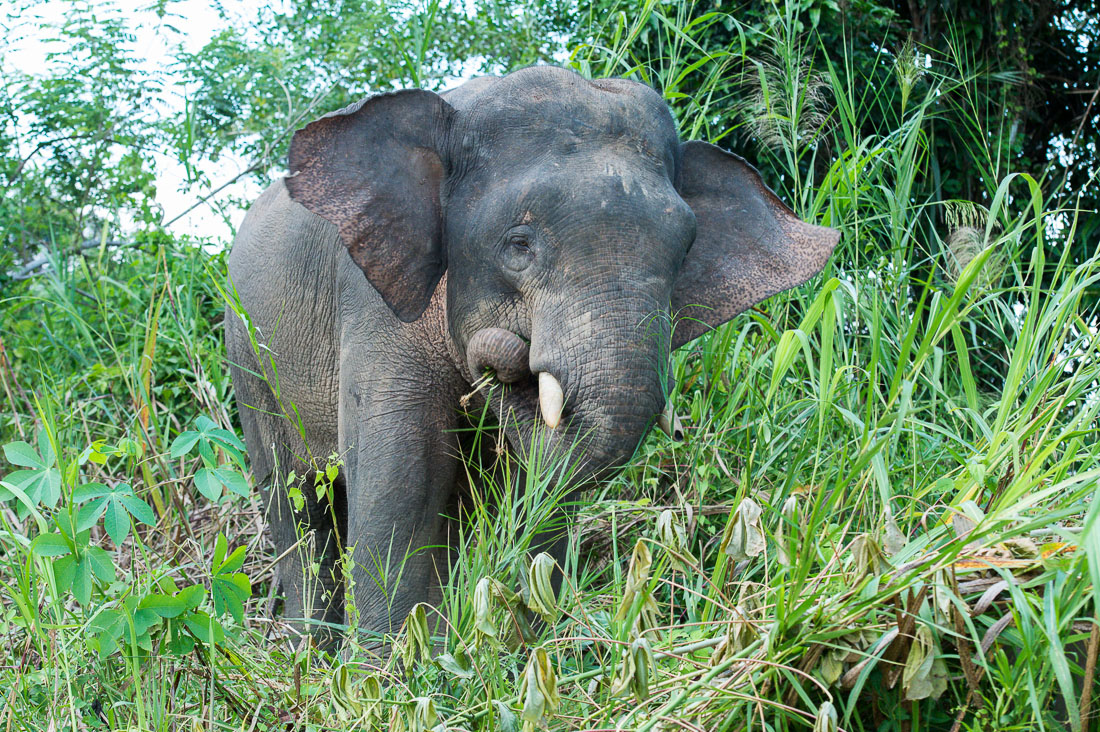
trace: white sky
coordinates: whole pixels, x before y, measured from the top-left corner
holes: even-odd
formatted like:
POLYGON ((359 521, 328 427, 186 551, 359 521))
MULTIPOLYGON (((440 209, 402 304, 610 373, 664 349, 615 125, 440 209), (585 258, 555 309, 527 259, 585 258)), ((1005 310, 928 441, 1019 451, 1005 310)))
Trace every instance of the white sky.
MULTIPOLYGON (((165 18, 159 18, 152 8, 152 0, 92 0, 108 8, 114 8, 129 19, 135 40, 132 57, 140 60, 140 67, 152 73, 165 73, 177 49, 193 52, 199 50, 225 25, 215 7, 216 0, 168 0, 165 18)), ((8 35, 9 49, 4 62, 26 72, 34 73, 47 67, 47 53, 60 51, 51 28, 41 26, 61 24, 70 3, 57 0, 43 0, 14 24, 8 35)), ((208 190, 185 186, 184 167, 173 157, 158 154, 156 158, 156 202, 162 208, 166 222, 175 218, 195 203, 208 190)), ((222 220, 209 205, 201 205, 168 227, 171 232, 229 241, 244 215, 245 210, 233 210, 229 222, 222 220)), ((222 155, 216 166, 208 165, 203 169, 215 189, 245 169, 249 162, 231 155, 222 155)), ((243 25, 262 8, 280 8, 283 0, 222 0, 223 7, 243 25)), ((251 199, 259 195, 261 188, 253 181, 245 178, 222 191, 217 198, 236 196, 251 199)), ((184 109, 183 89, 168 87, 164 103, 167 111, 184 109)), ((473 59, 463 77, 472 76, 477 64, 473 59)), ((0 18, 12 11, 0 0, 0 18)))
MULTIPOLYGON (((197 51, 225 26, 211 0, 176 0, 168 3, 165 17, 161 20, 152 9, 150 0, 115 0, 112 6, 129 18, 135 38, 133 58, 140 59, 140 67, 151 72, 166 72, 175 50, 197 51)), ((60 51, 50 29, 40 26, 62 23, 69 3, 47 0, 38 4, 12 26, 8 40, 16 39, 5 58, 5 63, 25 72, 34 73, 47 67, 47 53, 60 51)), ((157 181, 156 201, 163 209, 165 222, 174 218, 196 202, 203 190, 180 190, 184 182, 183 167, 172 157, 160 155, 156 159, 157 181)), ((244 210, 236 211, 228 225, 207 206, 201 206, 169 227, 171 232, 228 240, 244 215, 244 210)), ((217 166, 206 170, 214 187, 230 179, 246 166, 246 162, 232 156, 222 156, 217 166)), ((278 0, 227 0, 224 5, 234 16, 245 17, 263 7, 279 6, 278 0)), ((259 195, 259 187, 252 181, 240 181, 222 194, 259 195)), ((163 101, 167 109, 181 110, 183 106, 182 88, 169 89, 163 101)), ((4 0, 0 0, 0 16, 9 13, 4 0)))

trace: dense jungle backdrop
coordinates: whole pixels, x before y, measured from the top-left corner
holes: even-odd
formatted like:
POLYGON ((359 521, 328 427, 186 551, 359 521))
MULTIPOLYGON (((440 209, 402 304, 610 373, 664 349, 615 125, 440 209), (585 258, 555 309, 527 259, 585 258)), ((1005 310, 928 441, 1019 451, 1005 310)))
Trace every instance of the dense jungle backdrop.
MULTIPOLYGON (((9 1, 0 7, 0 718, 3 729, 234 730, 300 729, 1085 730, 1096 725, 1100 631, 1100 322, 1100 112, 1100 3, 1095 1, 787 0, 736 3, 590 0, 284 0, 269 7, 210 1, 220 29, 197 43, 188 2, 9 1), (840 229, 841 243, 823 274, 747 313, 673 357, 684 442, 653 433, 624 472, 586 498, 560 596, 544 593, 545 562, 527 562, 525 532, 555 494, 546 481, 504 516, 489 513, 496 471, 475 461, 470 522, 443 606, 416 611, 383 659, 352 631, 335 659, 295 639, 280 617, 260 504, 239 436, 222 341, 226 250, 243 206, 283 168, 290 133, 314 117, 378 90, 412 86, 441 90, 469 77, 549 61, 591 76, 630 76, 662 91, 686 138, 706 139, 745 155, 800 217, 840 229), (26 64, 28 44, 42 50, 42 63, 26 64)), ((340 469, 336 455, 306 481, 325 492, 340 469)))

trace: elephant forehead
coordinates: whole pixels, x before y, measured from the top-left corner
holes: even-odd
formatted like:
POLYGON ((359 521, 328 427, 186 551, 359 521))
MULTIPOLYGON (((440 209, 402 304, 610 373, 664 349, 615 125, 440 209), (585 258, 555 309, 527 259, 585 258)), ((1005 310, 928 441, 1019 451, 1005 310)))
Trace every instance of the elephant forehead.
POLYGON ((463 110, 462 144, 471 152, 501 161, 530 159, 533 153, 542 156, 566 157, 614 147, 618 154, 646 158, 670 170, 675 167, 678 145, 678 136, 669 111, 655 92, 632 82, 606 79, 607 89, 572 74, 568 84, 532 87, 496 84, 475 104, 463 110), (622 86, 644 90, 632 93, 608 90, 622 86))
POLYGON ((567 160, 545 155, 536 164, 493 178, 485 187, 475 186, 476 193, 467 205, 452 208, 452 218, 461 211, 466 225, 478 229, 520 224, 530 224, 562 234, 568 233, 578 235, 585 231, 613 229, 623 234, 637 235, 641 230, 660 236, 685 237, 694 234, 694 215, 677 193, 668 177, 657 167, 607 154, 595 154, 567 160))

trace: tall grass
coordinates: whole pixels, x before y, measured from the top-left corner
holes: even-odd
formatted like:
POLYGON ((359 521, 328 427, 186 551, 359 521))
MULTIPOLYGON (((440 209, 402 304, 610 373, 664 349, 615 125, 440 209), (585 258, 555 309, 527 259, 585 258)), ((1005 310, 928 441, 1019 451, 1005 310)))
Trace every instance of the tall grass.
MULTIPOLYGON (((736 20, 682 3, 674 16, 653 2, 609 18, 600 42, 577 48, 570 62, 585 74, 628 75, 663 89, 687 137, 760 140, 759 156, 801 217, 841 229, 841 245, 822 276, 757 308, 676 353, 673 403, 688 436, 680 443, 654 432, 624 471, 582 502, 561 593, 552 592, 548 559, 527 557, 535 530, 557 503, 555 466, 527 465, 528 489, 518 501, 506 490, 514 464, 486 448, 469 457, 473 491, 458 557, 440 608, 418 607, 384 659, 350 632, 341 655, 330 659, 285 635, 269 614, 270 551, 262 541, 257 501, 226 490, 216 503, 198 491, 198 470, 235 471, 232 441, 209 430, 233 427, 215 313, 222 263, 196 249, 166 247, 158 258, 62 262, 4 307, 2 382, 9 415, 0 425, 6 443, 26 438, 59 488, 57 501, 19 508, 16 496, 3 509, 4 721, 13 728, 210 729, 534 729, 1081 730, 1095 715, 1100 530, 1094 498, 1100 473, 1100 338, 1088 295, 1099 287, 1100 259, 1069 261, 1077 214, 1067 202, 1047 199, 1043 182, 1011 173, 1003 160, 985 160, 986 203, 916 198, 935 118, 946 99, 974 125, 973 156, 987 155, 981 140, 1006 133, 990 120, 982 78, 958 55, 915 70, 906 51, 881 57, 897 65, 891 88, 871 88, 845 58, 822 58, 788 6, 778 8, 761 57, 747 58, 743 33, 727 52, 705 55, 695 39, 706 24, 736 20), (96 579, 86 602, 59 584, 54 557, 32 538, 62 531, 54 515, 78 514, 80 484, 128 482, 157 509, 156 527, 135 527, 111 554, 119 570, 110 581, 96 579), (207 624, 175 622, 171 608, 149 627, 129 598, 176 597, 179 584, 210 592, 185 613, 206 612, 207 624), (215 599, 240 569, 252 582, 242 613, 215 599), (208 457, 172 447, 186 430, 213 435, 208 457), (716 127, 714 111, 738 103, 743 112, 729 129, 716 127), (112 649, 104 650, 104 617, 123 619, 112 649), (247 545, 243 566, 228 559, 237 545, 247 545), (210 563, 221 532, 230 545, 210 563), (644 59, 635 41, 651 33, 644 59), (197 427, 195 405, 213 426, 197 427)), ((114 546, 96 523, 87 546, 114 546)))

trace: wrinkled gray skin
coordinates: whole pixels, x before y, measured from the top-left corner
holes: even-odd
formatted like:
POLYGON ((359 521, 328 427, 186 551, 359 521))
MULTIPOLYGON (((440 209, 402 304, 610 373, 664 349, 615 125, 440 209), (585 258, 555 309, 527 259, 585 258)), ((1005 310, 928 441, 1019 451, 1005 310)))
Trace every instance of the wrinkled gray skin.
MULTIPOLYGON (((269 514, 289 616, 342 623, 344 582, 335 564, 340 545, 354 545, 354 592, 362 629, 395 631, 415 602, 437 599, 454 534, 446 517, 458 516, 460 398, 488 365, 511 384, 495 390, 490 412, 510 416, 505 435, 521 452, 534 439, 559 452, 578 442, 576 486, 626 462, 665 404, 669 352, 766 297, 804 281, 821 269, 837 240, 836 232, 798 222, 741 159, 703 142, 682 143, 661 96, 643 85, 623 80, 590 81, 556 67, 532 67, 500 78, 483 77, 440 95, 418 89, 380 95, 316 121, 294 135, 288 177, 275 183, 252 205, 228 258, 230 275, 260 348, 259 360, 242 319, 227 318, 227 344, 241 417, 255 476, 262 485, 295 470, 300 477, 335 453, 345 460, 329 506, 304 485, 305 509, 295 514, 282 487, 271 490, 269 514), (564 390, 564 412, 556 430, 541 424, 537 373, 550 373, 564 390), (294 550, 296 521, 311 531, 317 574, 302 569, 308 553, 294 550), (411 552, 399 579, 389 570, 411 552), (669 310, 679 316, 671 333, 669 310)), ((560 557, 561 541, 547 541, 560 557)))

